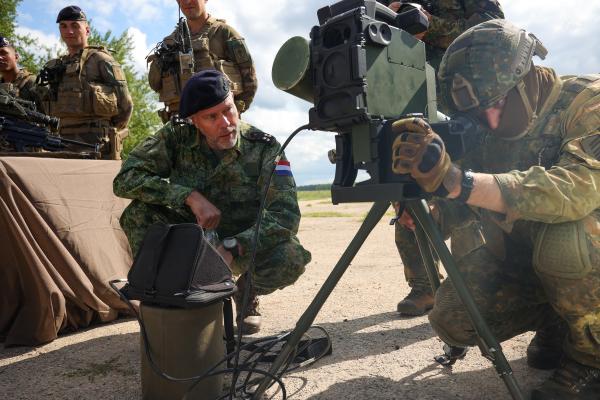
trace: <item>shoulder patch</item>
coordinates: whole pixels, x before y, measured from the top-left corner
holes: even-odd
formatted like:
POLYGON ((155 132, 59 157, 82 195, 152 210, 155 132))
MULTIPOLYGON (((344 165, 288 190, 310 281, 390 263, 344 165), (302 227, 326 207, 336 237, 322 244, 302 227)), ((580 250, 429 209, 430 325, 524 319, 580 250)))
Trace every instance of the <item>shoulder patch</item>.
POLYGON ((247 140, 255 142, 261 142, 271 144, 275 143, 276 140, 275 137, 267 133, 260 131, 256 130, 252 130, 248 132, 247 132, 243 135, 247 140))
POLYGON ((591 136, 586 137, 581 140, 581 145, 584 152, 589 155, 593 157, 600 162, 600 134, 596 134, 591 136))

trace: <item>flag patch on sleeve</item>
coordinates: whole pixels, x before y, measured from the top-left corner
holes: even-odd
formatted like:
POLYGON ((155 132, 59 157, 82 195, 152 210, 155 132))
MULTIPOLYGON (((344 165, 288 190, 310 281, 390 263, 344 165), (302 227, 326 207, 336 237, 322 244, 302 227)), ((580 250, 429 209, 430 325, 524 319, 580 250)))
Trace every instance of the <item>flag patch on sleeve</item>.
POLYGON ((292 176, 291 168, 290 165, 289 161, 285 160, 279 160, 276 166, 275 170, 275 174, 279 176, 292 176))

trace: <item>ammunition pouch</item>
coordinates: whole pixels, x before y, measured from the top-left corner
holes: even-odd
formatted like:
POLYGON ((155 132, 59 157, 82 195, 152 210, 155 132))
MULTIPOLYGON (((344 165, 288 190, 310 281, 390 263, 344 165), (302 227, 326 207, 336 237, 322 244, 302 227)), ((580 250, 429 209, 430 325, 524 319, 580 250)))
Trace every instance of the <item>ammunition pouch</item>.
POLYGON ((217 60, 215 63, 215 68, 221 72, 226 75, 229 80, 230 86, 231 91, 233 92, 234 96, 238 95, 243 92, 243 84, 241 75, 238 65, 230 61, 222 60, 217 60))
POLYGON ((102 117, 112 117, 118 114, 118 103, 116 91, 114 86, 105 85, 96 83, 94 84, 90 83, 90 96, 91 108, 95 116, 102 117))
POLYGON ((123 148, 123 142, 125 138, 129 135, 129 129, 118 130, 115 128, 108 128, 107 131, 109 141, 110 149, 108 153, 109 159, 114 160, 121 160, 121 152, 123 148))

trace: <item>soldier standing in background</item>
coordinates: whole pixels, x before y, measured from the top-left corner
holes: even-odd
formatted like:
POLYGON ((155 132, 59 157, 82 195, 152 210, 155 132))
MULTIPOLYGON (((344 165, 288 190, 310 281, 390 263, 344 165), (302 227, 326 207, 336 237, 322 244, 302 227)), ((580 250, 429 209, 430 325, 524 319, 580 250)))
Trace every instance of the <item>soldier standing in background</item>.
MULTIPOLYGON (((429 21, 429 27, 427 31, 415 36, 425 43, 427 59, 428 63, 437 71, 444 53, 451 42, 470 27, 487 20, 504 17, 501 7, 497 0, 417 0, 412 3, 417 3, 423 6, 423 10, 429 21)), ((403 214, 395 225, 395 242, 404 266, 404 276, 412 290, 397 306, 397 310, 401 315, 416 316, 422 315, 433 307, 434 300, 432 291, 423 262, 416 241, 414 233, 414 225, 407 228, 403 222, 407 215, 403 214)), ((388 6, 397 13, 403 5, 403 2, 393 1, 388 6)), ((448 111, 441 100, 438 86, 438 107, 444 114, 448 111)), ((400 205, 396 203, 394 206, 397 212, 400 205)))
POLYGON ((43 105, 45 113, 60 118, 59 134, 67 138, 92 143, 103 143, 102 158, 119 160, 123 140, 128 134, 127 125, 133 109, 132 100, 128 91, 125 74, 120 66, 104 46, 88 46, 88 38, 90 31, 86 16, 78 6, 67 6, 60 11, 57 18, 61 37, 67 46, 68 54, 48 62, 41 71, 38 80, 41 86, 47 86, 43 93, 43 105))
POLYGON ((253 62, 244 40, 232 27, 226 24, 224 20, 212 17, 206 10, 206 0, 177 0, 179 7, 187 19, 191 37, 191 45, 193 50, 194 70, 183 72, 186 68, 179 65, 172 65, 173 52, 177 46, 178 34, 177 30, 165 38, 156 47, 156 51, 147 58, 150 64, 148 77, 150 86, 153 90, 159 93, 159 100, 165 104, 165 109, 158 111, 164 123, 171 117, 178 112, 181 90, 193 73, 207 69, 215 69, 223 73, 228 77, 238 111, 243 112, 249 108, 257 89, 257 79, 253 62))
POLYGON ((18 68, 19 55, 14 48, 6 38, 0 36, 0 87, 10 94, 25 100, 36 102, 35 87, 36 76, 28 71, 24 68, 18 68))

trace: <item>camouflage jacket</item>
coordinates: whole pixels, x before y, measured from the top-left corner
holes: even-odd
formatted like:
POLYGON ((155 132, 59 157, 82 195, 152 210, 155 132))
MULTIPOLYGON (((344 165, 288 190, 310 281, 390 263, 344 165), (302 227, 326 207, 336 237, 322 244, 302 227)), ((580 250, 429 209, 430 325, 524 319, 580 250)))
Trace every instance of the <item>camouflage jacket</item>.
MULTIPOLYGON (((194 55, 194 68, 195 72, 206 69, 217 69, 227 75, 232 84, 232 90, 237 102, 242 101, 244 106, 240 111, 248 109, 255 95, 257 88, 257 78, 254 64, 244 40, 238 32, 223 20, 209 17, 200 31, 191 34, 191 38, 194 55)), ((169 71, 161 71, 156 55, 154 54, 147 59, 150 64, 148 77, 151 88, 159 93, 161 101, 168 105, 171 111, 177 111, 179 101, 180 89, 172 85, 169 71)), ((174 45, 176 32, 175 31, 162 40, 167 45, 174 45)), ((180 85, 182 89, 190 76, 181 77, 180 85)))
POLYGON ((426 3, 432 4, 428 10, 432 16, 428 30, 423 39, 426 44, 427 56, 429 62, 437 71, 444 53, 452 41, 469 28, 482 22, 487 20, 499 18, 504 18, 504 14, 498 0, 433 0, 426 3))
MULTIPOLYGON (((220 158, 209 148, 204 138, 193 125, 187 124, 173 126, 170 121, 154 135, 149 137, 132 151, 114 180, 113 187, 116 195, 149 203, 168 207, 193 221, 195 217, 183 202, 193 190, 197 190, 221 211, 221 220, 217 232, 221 238, 235 236, 247 249, 253 237, 259 204, 265 179, 271 173, 275 156, 281 145, 271 136, 242 121, 236 146, 223 152, 220 158)), ((300 215, 293 176, 274 175, 267 197, 259 238, 259 246, 270 247, 287 240, 297 233, 300 215)))
POLYGON ((36 96, 35 87, 36 76, 25 69, 20 69, 15 80, 9 83, 5 82, 1 77, 0 80, 0 87, 5 87, 6 91, 19 98, 37 103, 38 97, 36 96))
POLYGON ((579 220, 600 207, 600 122, 600 75, 557 77, 548 98, 539 112, 536 120, 524 137, 517 140, 504 140, 488 135, 481 150, 474 158, 473 168, 478 171, 494 174, 508 209, 506 222, 511 223, 517 220, 535 221, 547 223, 556 223, 579 220))

